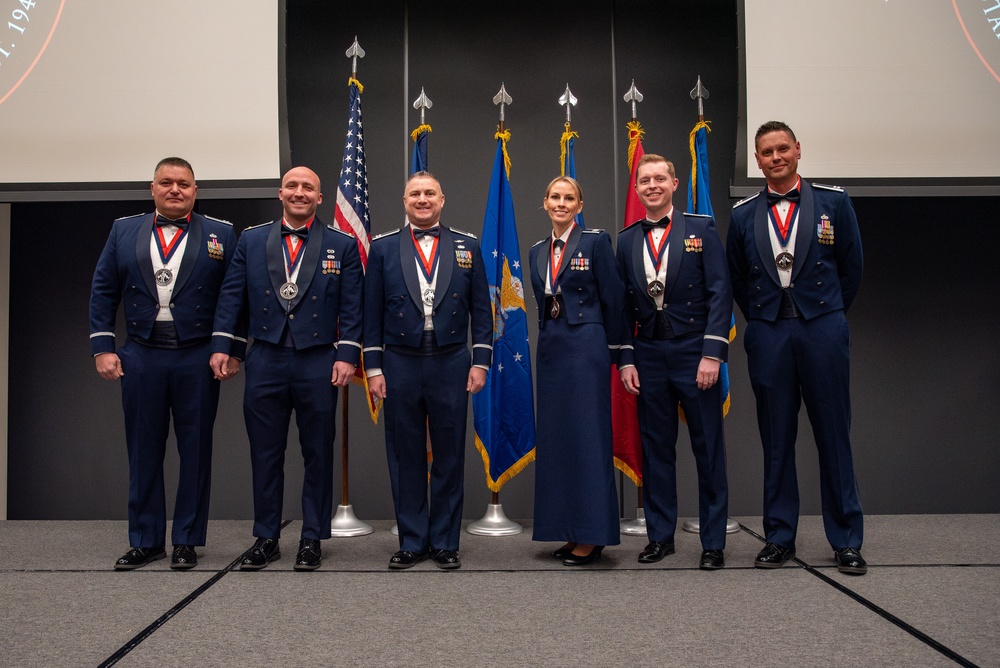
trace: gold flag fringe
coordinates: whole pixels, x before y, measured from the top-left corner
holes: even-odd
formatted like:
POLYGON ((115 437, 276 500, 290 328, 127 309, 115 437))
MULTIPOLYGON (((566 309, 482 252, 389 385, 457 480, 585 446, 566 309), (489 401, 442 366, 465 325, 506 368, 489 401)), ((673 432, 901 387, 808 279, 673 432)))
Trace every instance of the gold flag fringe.
POLYGON ((627 122, 626 125, 629 137, 629 142, 627 150, 627 164, 628 168, 631 172, 633 166, 634 156, 637 144, 645 133, 638 120, 627 122))
POLYGON ((560 175, 565 177, 566 158, 569 140, 575 137, 579 138, 579 134, 571 130, 571 126, 569 122, 564 123, 564 131, 562 134, 560 141, 560 148, 561 152, 560 157, 560 175))
POLYGON ((510 467, 495 482, 490 475, 490 466, 489 455, 483 443, 477 434, 475 438, 475 444, 483 459, 487 485, 491 492, 498 493, 504 484, 514 477, 535 460, 536 449, 533 448, 510 467))
POLYGON ((631 467, 618 457, 614 457, 614 465, 638 487, 642 487, 642 479, 631 467))
POLYGON ((353 77, 350 77, 348 81, 349 88, 352 84, 357 86, 359 93, 363 93, 364 88, 360 81, 353 77))
POLYGON ((419 135, 426 132, 432 132, 431 126, 427 124, 422 124, 412 131, 411 135, 412 141, 416 142, 419 135))
POLYGON ((695 137, 698 130, 705 128, 707 132, 711 132, 709 125, 710 121, 699 121, 692 130, 689 136, 689 148, 692 161, 691 178, 692 203, 697 211, 698 188, 697 190, 697 157, 695 147, 695 137))
POLYGON ((507 141, 511 139, 511 134, 510 130, 505 130, 502 132, 496 132, 494 138, 502 141, 502 149, 504 160, 505 171, 508 179, 510 178, 511 161, 507 149, 507 141))

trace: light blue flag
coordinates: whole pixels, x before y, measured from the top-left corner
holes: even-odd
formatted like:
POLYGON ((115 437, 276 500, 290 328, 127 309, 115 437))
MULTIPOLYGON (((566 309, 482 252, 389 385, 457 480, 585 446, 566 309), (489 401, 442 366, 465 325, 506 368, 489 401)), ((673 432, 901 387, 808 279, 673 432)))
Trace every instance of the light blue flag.
POLYGON ((507 132, 497 134, 497 147, 483 227, 481 246, 493 307, 494 322, 492 367, 488 372, 484 388, 472 397, 476 446, 483 458, 488 487, 495 493, 535 458, 534 410, 524 286, 513 204, 508 178, 509 162, 506 152, 506 140, 510 137, 507 132))
MULTIPOLYGON (((715 218, 710 199, 710 186, 707 141, 707 134, 710 130, 705 121, 699 121, 691 132, 689 141, 692 160, 691 172, 688 185, 687 212, 709 215, 715 218)), ((720 369, 720 384, 723 401, 723 415, 728 414, 731 405, 730 388, 730 381, 728 371, 728 363, 722 362, 720 369)), ((730 342, 735 339, 736 331, 734 313, 731 317, 731 325, 729 335, 730 342)))

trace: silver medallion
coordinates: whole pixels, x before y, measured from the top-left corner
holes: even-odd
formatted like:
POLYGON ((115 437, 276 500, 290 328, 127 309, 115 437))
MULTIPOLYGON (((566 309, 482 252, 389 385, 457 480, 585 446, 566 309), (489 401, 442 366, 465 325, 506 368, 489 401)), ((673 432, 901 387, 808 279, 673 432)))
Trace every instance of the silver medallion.
POLYGON ((558 319, 560 312, 560 308, 558 300, 553 296, 550 309, 550 315, 552 319, 558 319))
POLYGON ((779 270, 786 271, 792 268, 794 259, 792 254, 786 251, 783 251, 776 256, 775 261, 776 265, 779 270))
POLYGON ((298 285, 290 281, 285 283, 280 287, 279 292, 281 297, 289 301, 293 300, 297 295, 299 291, 298 285))
POLYGON ((432 288, 428 287, 423 291, 422 298, 423 303, 428 306, 432 306, 434 302, 435 292, 432 288))
POLYGON ((161 268, 155 272, 155 281, 158 286, 164 287, 169 285, 173 279, 173 274, 171 270, 167 268, 161 268))
POLYGON ((665 287, 663 283, 658 280, 654 280, 648 284, 647 288, 647 292, 651 297, 656 298, 663 294, 665 287))

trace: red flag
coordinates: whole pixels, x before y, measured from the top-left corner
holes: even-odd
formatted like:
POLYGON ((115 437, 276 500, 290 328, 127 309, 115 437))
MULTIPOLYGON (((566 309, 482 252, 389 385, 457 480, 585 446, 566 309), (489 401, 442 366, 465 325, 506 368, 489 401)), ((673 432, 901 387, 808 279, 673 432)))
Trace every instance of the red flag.
MULTIPOLYGON (((642 454, 636 397, 626 391, 621 381, 617 367, 613 365, 611 369, 613 448, 615 466, 627 476, 639 487, 642 483, 642 454)), ((624 226, 627 227, 645 218, 646 212, 635 190, 637 165, 644 154, 641 138, 644 133, 638 121, 633 120, 627 124, 629 133, 628 162, 630 177, 626 198, 624 226)))

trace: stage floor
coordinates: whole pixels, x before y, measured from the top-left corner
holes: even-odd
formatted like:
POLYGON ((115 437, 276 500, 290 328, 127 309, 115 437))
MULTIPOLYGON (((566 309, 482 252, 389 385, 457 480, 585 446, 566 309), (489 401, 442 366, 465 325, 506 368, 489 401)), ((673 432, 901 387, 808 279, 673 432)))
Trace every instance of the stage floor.
POLYGON ((170 571, 168 558, 132 572, 114 572, 113 563, 128 547, 125 521, 4 521, 0 523, 0 661, 5 666, 57 668, 63 666, 289 666, 310 663, 327 666, 534 666, 609 665, 732 666, 757 665, 1000 666, 1000 515, 867 516, 864 555, 870 564, 867 576, 851 577, 837 572, 818 517, 801 518, 796 562, 774 572, 752 568, 753 557, 762 546, 760 517, 737 517, 742 531, 728 536, 724 571, 698 571, 698 536, 677 531, 677 553, 652 566, 635 562, 646 537, 625 536, 595 564, 571 570, 548 556, 556 544, 531 542, 529 522, 524 533, 509 537, 462 536, 462 569, 445 573, 426 561, 405 572, 385 568, 398 544, 388 521, 373 521, 374 534, 323 541, 323 567, 309 574, 292 571, 300 524, 294 520, 283 529, 282 558, 258 573, 235 570, 240 556, 252 543, 251 521, 213 521, 196 570, 170 571))

